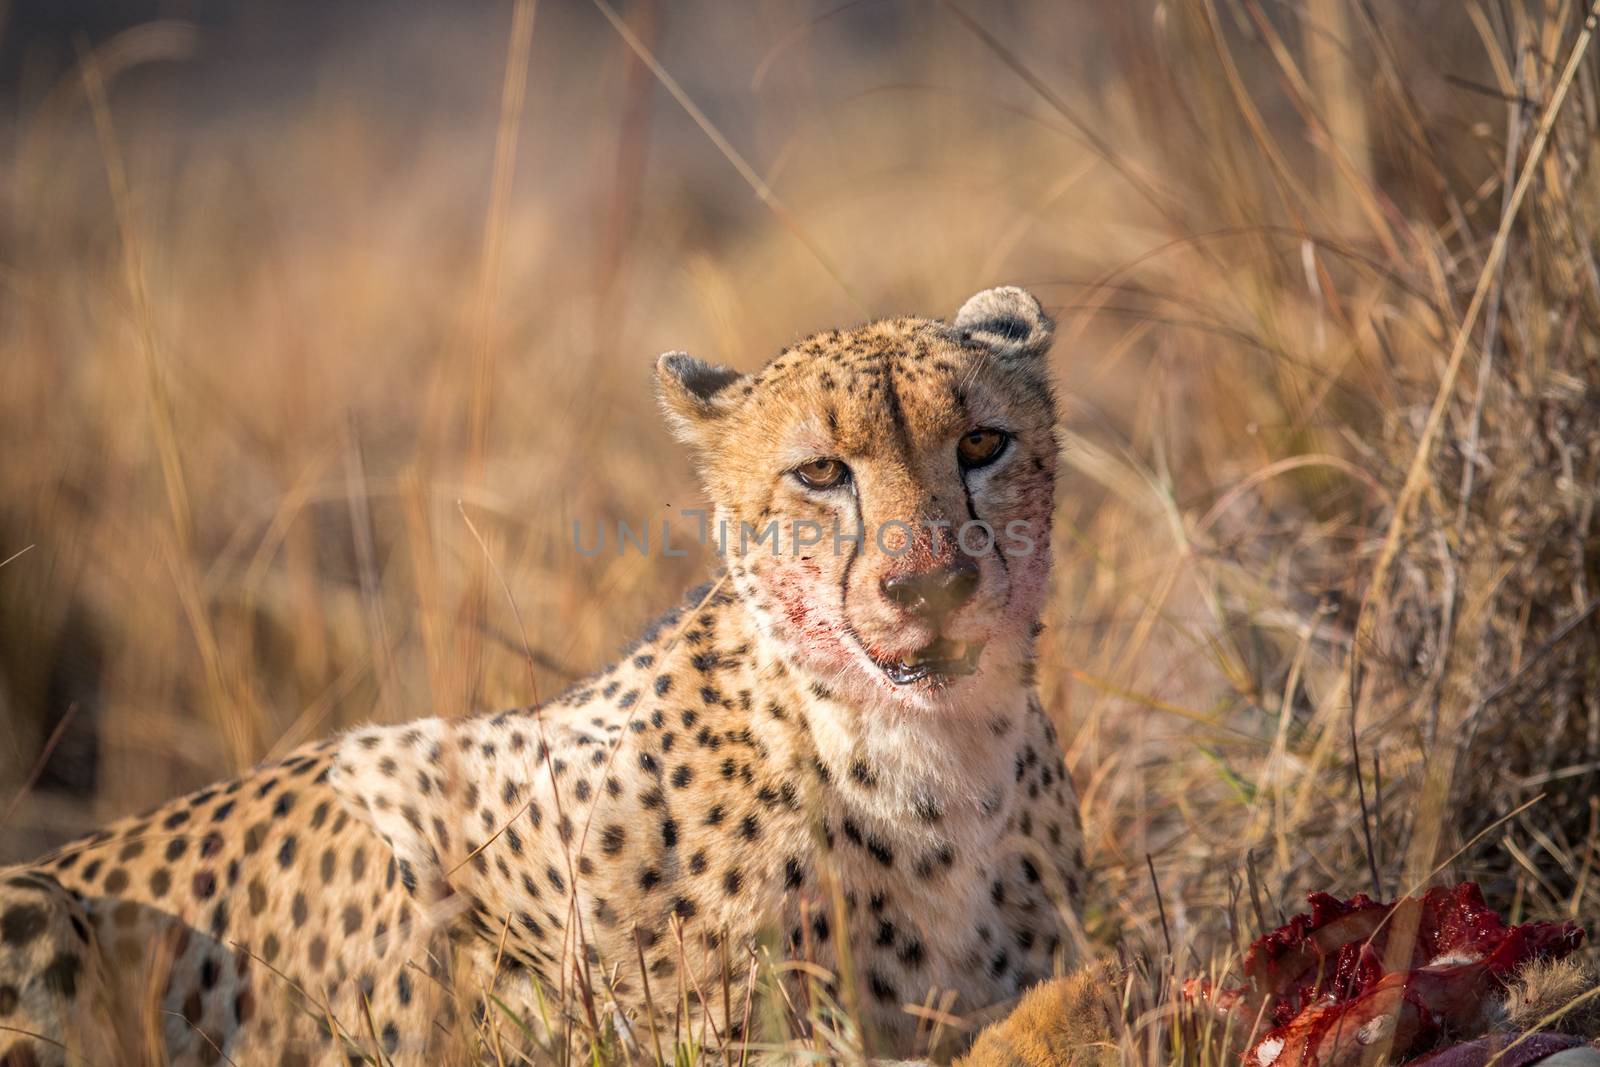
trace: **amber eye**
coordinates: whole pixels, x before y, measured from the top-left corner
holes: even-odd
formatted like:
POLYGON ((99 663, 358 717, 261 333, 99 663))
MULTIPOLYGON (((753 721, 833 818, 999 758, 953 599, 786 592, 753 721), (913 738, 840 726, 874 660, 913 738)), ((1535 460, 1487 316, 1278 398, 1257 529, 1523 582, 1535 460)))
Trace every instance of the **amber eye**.
POLYGON ((849 468, 837 459, 823 458, 810 461, 794 469, 792 473, 806 487, 817 490, 831 489, 844 483, 849 478, 849 468))
POLYGON ((1010 439, 1009 435, 1002 431, 990 428, 978 428, 967 433, 958 441, 958 460, 962 469, 969 470, 983 467, 995 461, 1004 451, 1010 439))

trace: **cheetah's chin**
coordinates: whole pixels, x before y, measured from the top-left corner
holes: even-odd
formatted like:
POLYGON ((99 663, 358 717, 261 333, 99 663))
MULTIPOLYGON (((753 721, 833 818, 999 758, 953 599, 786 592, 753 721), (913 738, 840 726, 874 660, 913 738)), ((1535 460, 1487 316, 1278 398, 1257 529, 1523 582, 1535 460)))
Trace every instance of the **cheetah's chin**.
POLYGON ((925 646, 899 657, 881 659, 873 656, 874 662, 891 682, 900 687, 922 683, 930 687, 938 687, 949 684, 954 678, 970 675, 976 672, 979 659, 985 646, 983 642, 958 642, 941 637, 925 646))

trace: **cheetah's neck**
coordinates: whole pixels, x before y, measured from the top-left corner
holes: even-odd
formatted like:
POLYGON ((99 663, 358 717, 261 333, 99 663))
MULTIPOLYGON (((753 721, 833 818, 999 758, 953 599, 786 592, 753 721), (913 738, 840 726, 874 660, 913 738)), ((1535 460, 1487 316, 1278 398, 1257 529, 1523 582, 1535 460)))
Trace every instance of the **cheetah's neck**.
POLYGON ((1011 771, 1011 746, 998 741, 1019 731, 1033 701, 1033 687, 1020 678, 996 675, 983 689, 980 704, 970 699, 939 713, 916 708, 862 707, 840 695, 791 656, 782 641, 769 634, 741 598, 731 596, 721 609, 720 630, 738 632, 749 648, 757 673, 801 712, 801 738, 792 737, 794 726, 756 720, 772 740, 808 745, 831 779, 849 792, 858 805, 889 821, 901 821, 934 808, 953 818, 985 818, 1009 804, 1015 778, 1011 771))

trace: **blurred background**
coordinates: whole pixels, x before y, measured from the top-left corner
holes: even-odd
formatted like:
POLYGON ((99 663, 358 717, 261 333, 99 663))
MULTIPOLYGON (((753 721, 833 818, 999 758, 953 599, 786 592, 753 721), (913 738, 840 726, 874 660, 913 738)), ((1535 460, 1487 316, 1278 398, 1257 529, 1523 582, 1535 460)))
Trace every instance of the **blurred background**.
POLYGON ((999 283, 1029 286, 1057 318, 1066 433, 1042 692, 1065 737, 1103 893, 1087 920, 1104 944, 1161 937, 1157 885, 1175 950, 1204 960, 1300 907, 1305 890, 1400 892, 1430 880, 1474 877, 1518 916, 1593 915, 1600 737, 1600 280, 1592 253, 1599 62, 1583 33, 1584 6, 1553 0, 1132 0, 1043 3, 513 0, 453 4, 13 1, 0 7, 0 862, 22 859, 96 825, 356 722, 534 703, 604 662, 716 561, 574 552, 571 524, 667 522, 702 498, 652 404, 652 359, 674 348, 750 370, 811 330, 894 314, 949 315, 970 292, 999 283))

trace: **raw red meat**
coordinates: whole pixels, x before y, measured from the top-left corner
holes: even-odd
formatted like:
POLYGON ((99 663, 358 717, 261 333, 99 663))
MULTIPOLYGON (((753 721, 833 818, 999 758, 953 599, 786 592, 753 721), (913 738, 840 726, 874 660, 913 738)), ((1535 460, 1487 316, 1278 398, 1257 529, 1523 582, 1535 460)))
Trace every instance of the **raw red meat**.
POLYGON ((1218 993, 1191 985, 1190 996, 1209 999, 1247 1025, 1259 1017, 1274 1027, 1245 1053, 1246 1067, 1344 1067, 1361 1063, 1374 1047, 1386 1048, 1388 1060, 1424 1051, 1442 1035, 1475 1036, 1483 1031, 1492 997, 1515 971, 1530 960, 1562 958, 1580 946, 1584 934, 1573 922, 1509 925, 1485 903, 1477 884, 1465 883, 1386 905, 1359 894, 1345 901, 1320 892, 1309 896, 1310 911, 1258 939, 1247 953, 1243 968, 1250 984, 1218 993))

